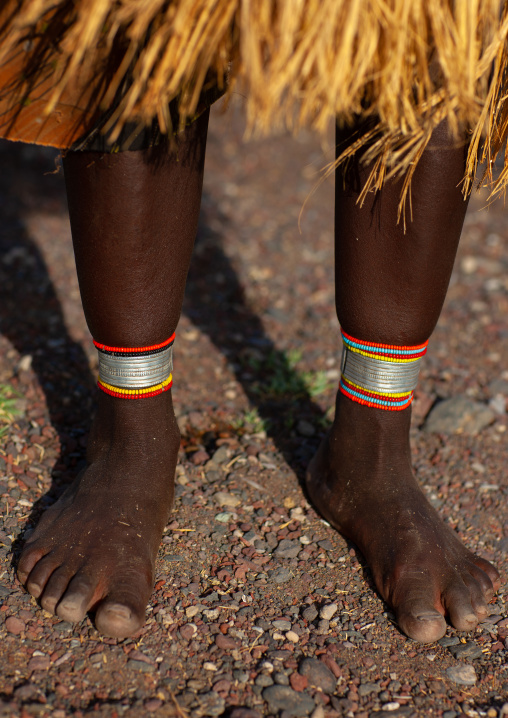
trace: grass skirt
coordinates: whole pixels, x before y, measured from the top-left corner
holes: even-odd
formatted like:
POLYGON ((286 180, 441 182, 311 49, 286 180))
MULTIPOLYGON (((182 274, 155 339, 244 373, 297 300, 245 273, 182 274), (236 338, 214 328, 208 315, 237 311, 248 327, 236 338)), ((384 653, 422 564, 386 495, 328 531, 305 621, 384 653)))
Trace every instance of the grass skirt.
MULTIPOLYGON (((107 109, 107 130, 116 135, 128 121, 150 124, 156 117, 163 133, 174 130, 175 115, 167 109, 177 103, 177 122, 183 124, 197 113, 204 89, 216 88, 244 95, 249 132, 265 133, 287 128, 295 132, 304 125, 323 133, 332 119, 362 127, 340 158, 344 161, 360 148, 373 168, 365 191, 381 186, 388 177, 404 174, 406 192, 416 165, 435 127, 445 119, 457 138, 471 140, 464 190, 469 191, 479 161, 486 161, 486 180, 490 180, 494 159, 502 149, 508 129, 507 80, 508 43, 508 7, 504 0, 4 0, 0 15, 0 134, 9 138, 68 147, 79 136, 91 129, 107 109)), ((495 183, 495 192, 508 184, 508 156, 504 155, 504 167, 495 183)))

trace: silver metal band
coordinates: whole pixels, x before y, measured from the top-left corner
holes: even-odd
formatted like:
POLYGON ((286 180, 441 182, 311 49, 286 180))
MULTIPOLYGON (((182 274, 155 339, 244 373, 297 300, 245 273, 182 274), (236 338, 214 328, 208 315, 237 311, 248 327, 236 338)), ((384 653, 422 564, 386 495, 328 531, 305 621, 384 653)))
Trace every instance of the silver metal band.
POLYGON ((375 359, 352 351, 344 343, 341 364, 341 372, 344 378, 366 390, 382 394, 409 392, 413 391, 417 385, 421 361, 422 357, 409 362, 393 362, 375 359))
POLYGON ((115 356, 98 351, 99 359, 99 377, 101 381, 115 387, 128 389, 143 388, 148 388, 166 380, 172 372, 173 366, 173 347, 169 346, 160 352, 143 356, 115 356))

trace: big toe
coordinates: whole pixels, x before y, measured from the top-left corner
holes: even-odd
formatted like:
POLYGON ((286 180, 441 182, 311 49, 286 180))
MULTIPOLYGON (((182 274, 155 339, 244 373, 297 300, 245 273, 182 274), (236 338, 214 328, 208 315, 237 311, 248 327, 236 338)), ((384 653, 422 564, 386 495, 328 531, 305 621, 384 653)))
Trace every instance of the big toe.
POLYGON ((419 642, 426 643, 434 642, 443 637, 446 631, 446 622, 442 611, 438 610, 440 603, 438 599, 439 592, 435 589, 431 574, 425 572, 408 575, 398 583, 393 596, 393 604, 398 625, 407 636, 419 642))
POLYGON ((141 606, 140 605, 134 606, 120 600, 112 600, 108 598, 98 607, 95 619, 96 628, 101 634, 116 638, 125 638, 134 634, 143 625, 145 618, 145 605, 141 606))
POLYGON ((446 631, 446 622, 444 616, 434 608, 423 603, 413 603, 409 604, 405 603, 396 611, 396 616, 397 622, 402 631, 410 638, 421 643, 431 643, 437 641, 445 635, 446 631))
POLYGON ((110 589, 104 599, 98 605, 95 618, 96 627, 100 633, 111 637, 124 638, 134 634, 144 623, 146 606, 150 597, 152 584, 150 577, 143 572, 135 577, 118 575, 112 578, 110 589))

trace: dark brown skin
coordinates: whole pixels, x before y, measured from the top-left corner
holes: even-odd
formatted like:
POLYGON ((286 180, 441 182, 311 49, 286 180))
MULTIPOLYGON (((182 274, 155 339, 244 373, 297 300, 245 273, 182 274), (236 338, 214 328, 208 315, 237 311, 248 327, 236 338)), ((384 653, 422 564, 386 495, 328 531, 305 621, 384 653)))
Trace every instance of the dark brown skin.
MULTIPOLYGON (((101 394, 89 444, 88 467, 57 504, 47 510, 25 547, 18 569, 20 579, 45 608, 70 621, 79 621, 89 609, 96 609, 96 625, 102 633, 123 638, 141 627, 152 587, 155 557, 171 505, 179 435, 169 394, 131 402, 101 394)), ((362 407, 339 395, 334 426, 309 469, 308 487, 315 504, 329 521, 360 547, 373 571, 379 591, 396 612, 401 629, 417 640, 432 641, 444 634, 446 614, 457 628, 471 629, 482 616, 499 580, 494 567, 469 553, 426 502, 411 472, 409 441, 410 411, 388 412, 362 407)), ((128 347, 160 342, 170 336, 177 326, 198 217, 208 117, 204 116, 179 138, 178 158, 163 149, 106 156, 90 153, 69 153, 64 161, 74 244, 84 308, 91 333, 100 342, 128 347)), ((392 183, 358 210, 354 183, 345 191, 337 181, 337 310, 343 329, 359 338, 396 344, 416 344, 426 340, 435 326, 445 295, 466 208, 457 186, 464 170, 464 149, 453 149, 443 129, 435 135, 440 148, 426 153, 414 181, 414 219, 405 236, 395 220, 400 187, 392 183)), ((365 171, 356 166, 360 181, 365 171)))
MULTIPOLYGON (((438 640, 446 631, 445 615, 458 630, 470 630, 488 614, 487 603, 499 586, 499 573, 490 563, 467 550, 427 501, 412 474, 409 438, 411 409, 393 412, 365 407, 339 394, 334 425, 309 467, 307 483, 314 504, 333 526, 356 543, 367 560, 382 598, 394 609, 399 626, 408 636, 424 643, 438 640)), ((356 205, 359 190, 368 170, 356 164, 344 187, 341 173, 336 182, 336 302, 339 321, 346 332, 359 339, 401 345, 417 345, 427 340, 437 323, 450 278, 467 205, 460 192, 460 182, 464 174, 465 148, 453 146, 445 127, 439 127, 417 169, 413 183, 413 221, 408 223, 406 232, 396 222, 401 185, 392 181, 376 196, 370 194, 360 212, 356 205)))
MULTIPOLYGON (((180 439, 170 392, 139 400, 118 400, 99 391, 99 403, 88 446, 88 467, 56 504, 46 511, 24 548, 18 568, 19 578, 45 609, 69 621, 80 621, 88 610, 96 609, 96 627, 106 635, 121 637, 129 636, 142 626, 153 583, 155 558, 173 501, 173 480, 180 439)), ((208 111, 178 137, 177 150, 171 152, 164 146, 151 150, 108 155, 90 152, 68 153, 64 161, 71 225, 83 306, 91 334, 97 341, 114 346, 134 347, 163 342, 175 331, 180 315, 186 279, 197 227, 201 195, 208 117, 208 111)))

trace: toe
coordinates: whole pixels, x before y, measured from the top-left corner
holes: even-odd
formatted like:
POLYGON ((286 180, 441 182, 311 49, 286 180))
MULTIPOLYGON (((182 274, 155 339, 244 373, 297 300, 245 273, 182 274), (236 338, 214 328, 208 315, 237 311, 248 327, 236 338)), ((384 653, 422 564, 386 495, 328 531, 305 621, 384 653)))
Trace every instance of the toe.
POLYGON ((394 608, 398 625, 405 634, 414 640, 424 643, 434 642, 442 637, 446 631, 446 622, 444 618, 444 611, 440 611, 439 592, 435 590, 433 578, 427 571, 410 571, 398 582, 391 596, 391 602, 394 608))
POLYGON ((464 581, 469 590, 471 605, 479 621, 486 619, 485 618, 490 614, 484 592, 479 582, 471 575, 464 575, 464 581))
POLYGON ((45 610, 51 613, 55 613, 55 608, 65 591, 72 575, 69 570, 61 567, 53 571, 47 582, 40 598, 40 604, 45 610))
POLYGON ((25 545, 20 558, 17 569, 17 574, 20 581, 23 585, 26 585, 28 577, 36 565, 48 552, 40 548, 37 548, 25 545))
POLYGON ((56 614, 64 620, 73 623, 80 622, 93 604, 97 590, 94 582, 82 574, 78 574, 72 578, 64 594, 56 607, 56 614))
POLYGON ((469 631, 475 628, 478 623, 478 617, 473 607, 471 595, 469 587, 463 582, 459 583, 457 583, 446 590, 443 596, 443 602, 452 624, 457 630, 464 631, 469 631))
POLYGON ((414 602, 410 604, 405 604, 396 611, 397 622, 401 629, 409 638, 422 643, 429 643, 437 641, 445 635, 446 629, 446 622, 443 616, 435 608, 424 603, 418 603, 414 602))
POLYGON ((128 605, 114 601, 108 599, 100 605, 97 611, 95 622, 98 631, 107 636, 118 638, 125 638, 132 635, 143 625, 145 618, 145 607, 128 605))
POLYGON ((95 623, 98 630, 105 635, 118 638, 124 638, 136 632, 144 624, 146 606, 150 597, 151 585, 147 583, 138 575, 135 581, 119 579, 110 581, 112 588, 109 592, 106 599, 98 606, 95 619, 95 623))
POLYGON ((481 571, 485 573, 490 580, 492 585, 493 593, 498 590, 501 584, 501 580, 500 575, 496 568, 489 562, 481 557, 475 556, 474 559, 474 563, 481 571))
POLYGON ((26 587, 29 593, 36 598, 39 598, 43 591, 52 573, 58 568, 59 564, 50 553, 39 560, 35 565, 31 571, 26 582, 26 587))

